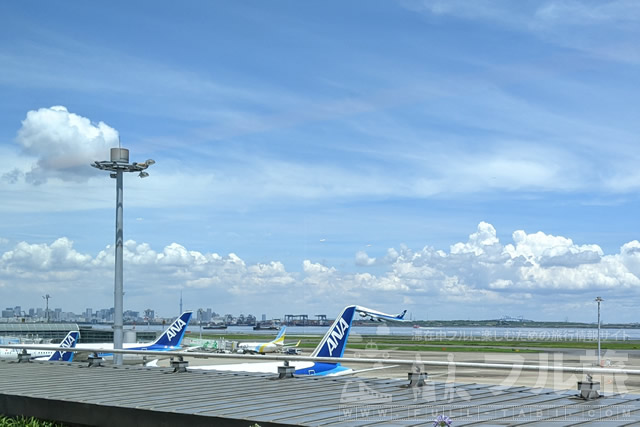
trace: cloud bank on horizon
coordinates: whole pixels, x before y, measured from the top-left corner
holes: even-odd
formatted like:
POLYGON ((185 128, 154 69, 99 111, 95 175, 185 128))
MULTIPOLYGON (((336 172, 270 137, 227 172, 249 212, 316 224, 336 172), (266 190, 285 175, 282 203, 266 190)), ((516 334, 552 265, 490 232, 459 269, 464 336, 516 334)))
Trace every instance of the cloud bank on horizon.
MULTIPOLYGON (((221 255, 190 250, 175 242, 157 251, 148 244, 127 240, 124 246, 124 260, 126 267, 126 306, 142 307, 151 295, 176 296, 181 289, 187 295, 193 295, 191 303, 209 300, 228 308, 260 310, 261 301, 293 301, 312 307, 337 307, 345 301, 391 302, 407 307, 419 318, 461 319, 476 304, 502 307, 502 311, 488 310, 486 316, 522 312, 536 319, 564 320, 567 308, 587 307, 592 302, 583 295, 606 295, 608 300, 624 305, 626 299, 640 297, 640 243, 636 240, 624 244, 616 254, 604 254, 598 245, 577 245, 569 238, 537 232, 514 231, 511 243, 500 243, 494 226, 482 221, 466 242, 454 243, 447 251, 426 246, 421 249, 390 248, 382 258, 371 258, 364 252, 356 253, 354 262, 362 267, 359 272, 345 272, 335 267, 305 260, 299 271, 289 270, 277 259, 267 263, 248 264, 236 254, 221 255), (386 266, 380 273, 368 272, 367 267, 378 264, 386 266)), ((94 256, 77 252, 69 239, 62 237, 49 244, 20 243, 0 254, 0 293, 5 301, 9 299, 26 301, 30 295, 55 291, 57 297, 77 306, 77 295, 89 293, 106 297, 113 274, 113 247, 109 246, 94 256)), ((631 322, 634 318, 634 307, 628 307, 629 312, 619 311, 618 316, 631 322)), ((586 319, 576 313, 579 320, 586 319)))

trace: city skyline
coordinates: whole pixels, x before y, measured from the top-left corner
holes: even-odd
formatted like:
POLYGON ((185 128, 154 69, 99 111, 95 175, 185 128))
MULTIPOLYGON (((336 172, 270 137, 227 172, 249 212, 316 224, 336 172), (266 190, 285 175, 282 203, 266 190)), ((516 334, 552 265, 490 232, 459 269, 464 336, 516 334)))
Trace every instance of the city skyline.
POLYGON ((109 174, 91 167, 92 162, 108 160, 110 147, 129 148, 131 162, 156 161, 145 180, 128 173, 124 180, 124 307, 153 307, 164 317, 175 315, 181 291, 187 308, 207 303, 233 313, 271 311, 333 314, 351 303, 395 313, 406 309, 418 319, 487 319, 495 315, 554 320, 594 321, 597 296, 603 297, 602 311, 608 322, 636 323, 640 294, 640 185, 637 105, 640 94, 640 5, 626 0, 441 1, 437 0, 292 2, 192 3, 156 2, 151 13, 146 5, 119 1, 97 4, 73 0, 62 3, 0 3, 0 196, 0 301, 33 308, 48 293, 53 304, 75 311, 113 305, 115 185, 109 174))
MULTIPOLYGON (((237 321, 253 323, 261 322, 284 321, 287 317, 300 320, 303 316, 307 319, 316 321, 330 319, 326 314, 317 314, 313 315, 301 313, 295 314, 290 313, 275 315, 269 315, 265 313, 255 314, 250 312, 232 313, 215 312, 211 307, 200 307, 196 309, 185 308, 172 315, 164 316, 156 316, 156 310, 149 308, 142 310, 124 308, 124 321, 155 319, 172 319, 185 311, 192 311, 194 314, 193 321, 212 322, 222 320, 231 325, 237 321)), ((114 314, 114 307, 97 309, 93 308, 87 308, 82 312, 65 311, 60 307, 53 307, 48 309, 50 313, 51 321, 78 320, 83 317, 88 322, 91 318, 107 323, 113 322, 114 314)), ((21 318, 43 321, 46 317, 46 307, 29 307, 26 311, 19 306, 0 308, 0 319, 21 321, 21 318)), ((479 319, 460 318, 456 319, 426 319, 414 318, 413 313, 407 313, 406 320, 410 322, 438 321, 499 321, 515 323, 524 322, 542 322, 546 320, 534 319, 527 319, 522 316, 514 316, 499 314, 491 318, 479 319)), ((565 315, 565 319, 555 319, 550 322, 570 323, 575 322, 565 315)), ((636 325, 640 322, 636 321, 620 324, 636 325)), ((602 321, 602 323, 616 324, 619 322, 608 322, 602 321)), ((574 321, 578 323, 598 323, 586 321, 588 322, 574 321)))
MULTIPOLYGON (((86 308, 82 313, 76 313, 72 311, 65 311, 60 307, 48 308, 51 321, 62 321, 83 318, 88 322, 92 319, 104 322, 113 322, 114 318, 114 307, 97 309, 91 308, 86 308)), ((201 321, 208 322, 219 319, 227 319, 230 321, 254 321, 266 321, 274 319, 267 319, 264 313, 260 315, 260 319, 256 316, 250 313, 245 314, 241 313, 236 316, 229 313, 222 314, 214 311, 210 307, 202 308, 195 309, 187 309, 184 311, 192 311, 194 315, 193 319, 197 322, 201 321)), ((30 318, 40 320, 47 319, 47 309, 42 307, 30 307, 26 310, 22 310, 21 306, 10 306, 1 310, 0 319, 15 319, 17 320, 30 318)), ((183 313, 181 312, 173 316, 163 317, 155 315, 155 309, 138 310, 124 309, 124 317, 126 321, 137 320, 172 319, 183 313)))

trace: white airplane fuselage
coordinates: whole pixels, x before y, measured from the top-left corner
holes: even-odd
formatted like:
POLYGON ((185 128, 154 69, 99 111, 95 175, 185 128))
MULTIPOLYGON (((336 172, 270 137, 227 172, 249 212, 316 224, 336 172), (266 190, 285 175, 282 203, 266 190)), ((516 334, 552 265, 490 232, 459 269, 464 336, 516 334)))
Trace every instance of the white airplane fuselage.
MULTIPOLYGON (((30 359, 46 360, 60 360, 71 361, 73 358, 73 354, 66 352, 62 352, 55 350, 30 349, 12 348, 0 348, 0 359, 5 359, 18 360, 21 353, 30 354, 30 359)), ((80 333, 76 331, 70 331, 59 344, 37 344, 46 347, 58 347, 70 348, 75 347, 80 333)), ((15 346, 20 344, 11 344, 15 346)))
POLYGON ((240 352, 249 353, 261 353, 259 354, 272 353, 276 352, 283 346, 270 342, 248 342, 246 343, 239 343, 237 348, 240 352))
MULTIPOLYGON (((4 359, 17 360, 19 354, 23 351, 20 349, 0 349, 0 359, 4 359)), ((27 351, 31 356, 33 358, 47 357, 51 356, 54 352, 53 350, 36 350, 32 349, 27 351)), ((59 347, 59 343, 54 345, 49 345, 52 347, 59 347)))

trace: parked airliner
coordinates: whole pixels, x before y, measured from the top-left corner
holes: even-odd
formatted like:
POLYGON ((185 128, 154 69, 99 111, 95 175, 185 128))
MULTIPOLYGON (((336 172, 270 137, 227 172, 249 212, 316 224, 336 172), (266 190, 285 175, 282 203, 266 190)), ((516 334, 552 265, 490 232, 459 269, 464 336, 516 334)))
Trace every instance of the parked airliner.
MULTIPOLYGON (((186 311, 170 325, 157 340, 149 344, 131 343, 123 343, 123 349, 128 350, 168 351, 172 351, 182 349, 181 344, 188 325, 191 319, 193 311, 186 311)), ((112 357, 113 353, 108 350, 113 350, 113 343, 88 343, 84 344, 78 344, 76 348, 83 349, 99 349, 104 351, 99 352, 97 356, 104 357, 112 357)), ((133 358, 141 358, 137 355, 124 355, 124 359, 133 358)))
MULTIPOLYGON (((55 361, 59 360, 66 361, 72 361, 74 354, 73 352, 65 352, 49 350, 38 350, 32 349, 28 351, 32 359, 37 360, 48 360, 55 361)), ((43 346, 54 347, 75 348, 79 335, 79 331, 70 331, 59 344, 48 344, 43 346)), ((5 359, 12 359, 17 360, 19 353, 23 352, 21 348, 16 347, 14 348, 4 348, 0 349, 0 358, 5 359)), ((11 344, 16 346, 19 344, 11 344)))
POLYGON ((283 326, 274 340, 267 342, 242 342, 237 345, 237 351, 240 353, 263 354, 268 353, 273 353, 282 350, 284 345, 286 327, 283 326))
MULTIPOLYGON (((335 363, 300 361, 289 362, 295 369, 294 375, 306 375, 329 376, 352 374, 358 372, 340 365, 339 359, 343 356, 354 316, 356 312, 372 319, 378 319, 396 321, 404 321, 403 317, 406 311, 395 316, 351 304, 343 309, 311 355, 311 357, 320 357, 337 359, 335 363)), ((260 362, 258 363, 246 363, 223 365, 191 366, 188 370, 208 370, 269 373, 277 373, 278 367, 282 366, 282 362, 260 362)), ((378 368, 371 368, 363 370, 380 369, 378 368)))

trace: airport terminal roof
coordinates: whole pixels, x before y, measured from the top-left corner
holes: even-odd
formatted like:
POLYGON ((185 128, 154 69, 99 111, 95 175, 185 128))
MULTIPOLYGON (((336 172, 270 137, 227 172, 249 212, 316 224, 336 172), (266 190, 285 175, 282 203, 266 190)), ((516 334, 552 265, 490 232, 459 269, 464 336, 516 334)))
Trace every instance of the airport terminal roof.
POLYGON ((78 331, 80 327, 75 323, 26 323, 17 322, 15 323, 0 323, 0 333, 20 333, 27 332, 50 331, 78 331))
POLYGON ((80 327, 75 323, 49 323, 21 322, 19 323, 0 323, 0 336, 11 337, 50 339, 61 339, 70 331, 78 331, 80 327))
POLYGON ((21 363, 0 361, 0 413, 33 416, 69 424, 104 425, 209 425, 216 423, 247 426, 257 422, 260 426, 277 425, 432 425, 438 415, 451 417, 454 426, 471 425, 602 425, 623 425, 640 423, 640 395, 612 395, 589 401, 579 398, 576 390, 563 391, 478 384, 445 383, 428 381, 423 387, 408 387, 408 381, 397 379, 362 379, 354 377, 302 377, 279 379, 272 375, 208 371, 175 373, 168 368, 116 367, 89 367, 85 364, 44 362, 21 363))

